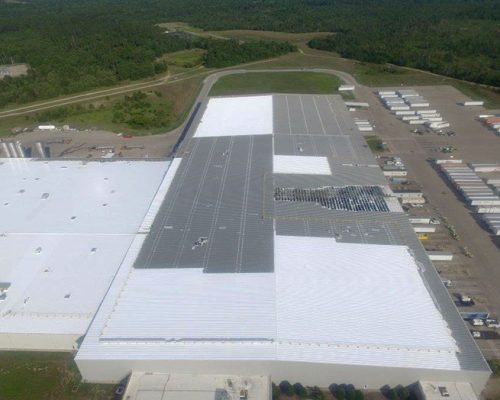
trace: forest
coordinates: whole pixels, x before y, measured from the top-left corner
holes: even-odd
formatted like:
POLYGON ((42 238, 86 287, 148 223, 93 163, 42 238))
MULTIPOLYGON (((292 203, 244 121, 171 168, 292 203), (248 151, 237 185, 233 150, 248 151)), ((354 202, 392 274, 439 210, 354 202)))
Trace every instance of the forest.
POLYGON ((25 62, 31 67, 26 77, 0 79, 0 107, 113 85, 121 81, 149 77, 166 71, 167 66, 159 59, 163 54, 196 47, 206 49, 205 66, 222 67, 279 55, 296 49, 285 43, 271 42, 241 43, 230 41, 201 39, 187 35, 166 34, 155 24, 168 21, 183 21, 206 30, 251 29, 298 32, 332 32, 331 37, 311 40, 310 47, 336 52, 345 57, 366 61, 414 67, 474 82, 500 87, 500 8, 497 0, 212 0, 32 0, 15 1, 0 0, 0 63, 25 62))
POLYGON ((164 54, 197 47, 207 50, 204 62, 207 67, 224 67, 284 54, 296 48, 286 43, 270 42, 239 43, 235 41, 200 38, 190 35, 172 33, 167 34, 150 20, 121 12, 111 13, 112 7, 103 7, 82 2, 80 6, 68 0, 68 7, 61 8, 57 7, 58 2, 41 2, 0 4, 0 64, 7 64, 12 62, 29 64, 30 68, 27 76, 12 78, 8 76, 0 80, 0 107, 12 104, 20 104, 113 85, 122 82, 150 77, 167 71, 167 64, 160 58, 164 54))

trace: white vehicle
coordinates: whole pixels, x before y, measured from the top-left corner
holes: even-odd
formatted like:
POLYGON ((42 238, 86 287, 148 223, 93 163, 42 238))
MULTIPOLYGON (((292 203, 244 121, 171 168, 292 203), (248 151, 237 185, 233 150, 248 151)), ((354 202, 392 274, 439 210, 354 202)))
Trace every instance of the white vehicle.
POLYGON ((472 298, 466 295, 461 295, 460 298, 460 302, 463 304, 468 304, 472 303, 472 298))
POLYGON ((494 319, 486 319, 485 322, 487 327, 490 328, 500 328, 500 324, 498 320, 494 319))
POLYGON ((479 331, 473 331, 475 330, 471 331, 472 332, 472 336, 475 338, 481 338, 481 332, 479 331))
POLYGON ((471 320, 471 324, 474 326, 483 326, 484 324, 483 320, 482 319, 478 319, 476 318, 471 320))
POLYGON ((442 281, 445 287, 448 288, 453 286, 453 284, 451 280, 444 280, 442 281))

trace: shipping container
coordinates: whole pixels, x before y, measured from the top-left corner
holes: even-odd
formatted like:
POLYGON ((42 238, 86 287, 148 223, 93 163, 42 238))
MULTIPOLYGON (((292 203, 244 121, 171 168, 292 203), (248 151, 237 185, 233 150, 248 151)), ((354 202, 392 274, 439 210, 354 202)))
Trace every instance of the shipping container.
POLYGON ((436 226, 432 225, 425 225, 419 224, 421 225, 413 225, 413 228, 416 233, 434 233, 436 230, 436 226))
POLYGON ((480 214, 487 213, 500 213, 500 205, 499 207, 483 206, 479 206, 475 208, 475 211, 480 214))
POLYGON ((353 91, 355 89, 354 85, 340 85, 338 89, 340 91, 353 91))
POLYGON ((413 103, 406 103, 408 104, 412 107, 414 108, 427 107, 429 106, 429 103, 427 102, 415 102, 413 103))
MULTIPOLYGON (((440 165, 447 164, 462 164, 463 161, 459 159, 437 159, 436 158, 435 163, 440 165)), ((418 111, 417 112, 418 114, 418 111)))
POLYGON ((500 117, 496 117, 497 116, 493 117, 489 117, 485 120, 487 124, 491 125, 492 124, 496 123, 500 123, 500 117))
POLYGON ((406 110, 408 111, 396 111, 393 113, 397 116, 408 115, 415 115, 415 111, 411 110, 406 110))
POLYGON ((431 261, 452 261, 453 259, 453 254, 448 252, 431 251, 427 251, 428 256, 431 261))
POLYGON ((484 105, 484 101, 466 101, 462 104, 465 106, 482 106, 484 105))
POLYGON ((409 115, 405 116, 402 116, 401 119, 402 121, 419 120, 420 118, 419 116, 413 115, 409 115))
POLYGON ((410 223, 415 224, 430 224, 432 218, 430 217, 409 217, 409 219, 410 223))

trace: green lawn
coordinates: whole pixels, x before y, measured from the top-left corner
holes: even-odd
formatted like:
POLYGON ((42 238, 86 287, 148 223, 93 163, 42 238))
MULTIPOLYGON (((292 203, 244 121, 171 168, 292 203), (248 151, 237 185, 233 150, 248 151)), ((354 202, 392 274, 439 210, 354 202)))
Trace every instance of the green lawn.
POLYGON ((163 58, 167 63, 168 65, 172 65, 183 68, 193 68, 202 64, 203 62, 203 57, 206 51, 202 49, 195 48, 193 49, 184 50, 166 54, 163 58))
POLYGON ((68 353, 20 352, 0 352, 0 399, 17 400, 35 399, 40 400, 108 400, 113 399, 114 385, 81 384, 79 373, 73 359, 73 355, 68 353))
POLYGON ((368 135, 370 136, 365 136, 365 139, 368 145, 372 152, 377 153, 383 152, 384 150, 384 146, 382 141, 378 136, 374 135, 368 135))
POLYGON ((254 94, 275 92, 276 93, 304 93, 327 94, 336 93, 339 86, 342 83, 340 79, 335 76, 328 74, 309 72, 265 72, 261 73, 248 73, 225 76, 218 80, 210 92, 211 96, 233 95, 240 94, 254 94))
MULTIPOLYGON (((142 91, 148 95, 148 101, 155 105, 169 110, 170 116, 168 123, 161 127, 148 129, 142 128, 135 128, 125 123, 119 123, 113 120, 113 104, 123 100, 124 95, 111 96, 90 102, 80 102, 81 108, 77 109, 77 105, 50 108, 51 112, 63 108, 68 110, 67 116, 54 118, 41 119, 42 115, 47 115, 47 111, 42 111, 26 115, 6 118, 0 118, 0 137, 10 136, 12 128, 36 126, 43 123, 52 123, 56 125, 62 125, 66 124, 81 129, 92 128, 132 134, 136 136, 163 133, 167 132, 179 126, 185 119, 202 85, 203 75, 194 75, 192 78, 159 86, 153 89, 142 91)), ((133 95, 131 91, 128 96, 133 95)))
POLYGON ((484 100, 486 108, 500 108, 500 89, 495 90, 483 87, 479 85, 443 76, 437 75, 423 71, 394 66, 366 63, 339 57, 333 53, 317 50, 307 49, 306 54, 292 53, 285 55, 271 61, 247 67, 247 69, 257 69, 264 68, 268 69, 297 68, 322 68, 333 69, 346 72, 354 76, 359 83, 371 87, 396 86, 441 85, 451 85, 473 99, 484 100))

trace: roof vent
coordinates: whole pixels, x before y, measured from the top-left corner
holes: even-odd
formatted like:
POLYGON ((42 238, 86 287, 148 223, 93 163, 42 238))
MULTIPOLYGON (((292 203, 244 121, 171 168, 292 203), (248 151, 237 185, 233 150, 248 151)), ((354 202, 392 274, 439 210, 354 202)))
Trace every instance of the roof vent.
POLYGON ((71 295, 71 293, 66 293, 68 294, 65 294, 64 298, 67 299, 69 299, 71 295))
POLYGON ((41 197, 41 199, 47 199, 49 197, 49 193, 43 193, 41 197))
POLYGON ((35 251, 35 254, 40 254, 42 251, 42 247, 37 247, 35 251))
POLYGON ((94 247, 91 249, 91 253, 96 253, 97 249, 98 248, 94 247))
POLYGON ((25 189, 20 189, 18 193, 23 194, 21 193, 25 193, 25 189))
POLYGON ((74 220, 76 220, 77 217, 75 216, 73 216, 69 219, 74 220))

